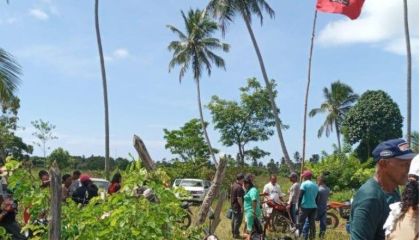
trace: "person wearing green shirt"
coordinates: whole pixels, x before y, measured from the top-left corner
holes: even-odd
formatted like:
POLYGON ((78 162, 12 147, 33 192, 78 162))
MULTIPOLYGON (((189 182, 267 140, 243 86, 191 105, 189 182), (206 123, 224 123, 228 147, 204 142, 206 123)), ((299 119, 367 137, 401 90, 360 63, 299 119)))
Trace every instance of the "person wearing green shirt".
POLYGON ((389 205, 396 202, 400 201, 400 196, 398 190, 398 185, 405 185, 408 179, 408 173, 411 161, 415 155, 408 145, 406 141, 402 139, 393 139, 381 143, 376 147, 372 153, 374 159, 376 163, 376 171, 374 177, 370 179, 364 184, 361 187, 356 194, 353 201, 350 219, 350 240, 385 240, 385 233, 383 227, 390 211, 389 205))
POLYGON ((259 193, 258 189, 253 185, 252 180, 251 178, 247 177, 244 180, 244 186, 246 193, 244 197, 244 212, 246 223, 246 240, 250 240, 251 239, 251 235, 254 230, 254 219, 258 219, 260 222, 262 218, 261 203, 260 205, 259 193))
POLYGON ((303 181, 300 186, 300 191, 298 205, 299 213, 298 218, 298 222, 297 227, 299 231, 300 236, 303 232, 303 227, 306 219, 308 219, 309 227, 309 235, 306 231, 304 234, 304 239, 315 239, 315 221, 317 210, 317 203, 318 187, 312 180, 311 182, 312 176, 312 172, 309 170, 305 170, 302 174, 303 181))

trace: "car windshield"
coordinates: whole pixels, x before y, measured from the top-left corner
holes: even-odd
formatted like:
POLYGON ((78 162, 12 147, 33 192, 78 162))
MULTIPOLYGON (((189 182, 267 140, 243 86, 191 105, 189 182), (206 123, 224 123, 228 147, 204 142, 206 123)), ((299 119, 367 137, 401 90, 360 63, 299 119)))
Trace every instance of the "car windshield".
POLYGON ((175 187, 176 186, 180 186, 179 185, 181 181, 181 179, 176 179, 174 182, 175 187))
POLYGON ((109 183, 104 181, 97 181, 93 180, 92 182, 100 189, 107 190, 109 185, 109 183))
POLYGON ((182 183, 181 181, 180 186, 187 187, 201 187, 203 186, 202 181, 190 180, 182 180, 182 183))

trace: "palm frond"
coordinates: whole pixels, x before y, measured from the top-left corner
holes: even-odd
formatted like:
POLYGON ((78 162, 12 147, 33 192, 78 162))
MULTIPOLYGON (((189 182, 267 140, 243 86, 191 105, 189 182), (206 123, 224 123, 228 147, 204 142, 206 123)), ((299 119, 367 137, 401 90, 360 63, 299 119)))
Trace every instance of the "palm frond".
POLYGON ((19 75, 22 74, 20 65, 16 61, 13 56, 8 53, 3 49, 0 48, 0 101, 8 101, 13 95, 17 88, 20 83, 20 79, 19 75))
POLYGON ((173 32, 179 35, 177 36, 182 40, 186 40, 187 38, 187 36, 181 31, 174 26, 170 25, 167 25, 167 29, 168 28, 173 32))

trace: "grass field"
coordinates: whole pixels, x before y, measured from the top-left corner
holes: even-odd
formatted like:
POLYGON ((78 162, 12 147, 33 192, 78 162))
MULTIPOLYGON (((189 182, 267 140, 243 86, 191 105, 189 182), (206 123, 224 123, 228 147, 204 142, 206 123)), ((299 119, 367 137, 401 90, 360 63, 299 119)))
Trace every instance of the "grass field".
MULTIPOLYGON (((221 240, 225 240, 232 239, 231 232, 231 224, 230 220, 225 217, 225 214, 230 205, 228 199, 224 203, 220 218, 222 219, 216 230, 216 234, 221 240)), ((340 224, 336 229, 332 230, 328 230, 324 239, 327 240, 342 240, 349 239, 349 235, 345 232, 345 220, 340 218, 340 224)), ((264 185, 268 180, 267 176, 260 176, 256 177, 255 181, 258 188, 261 192, 264 185)), ((278 181, 281 187, 283 193, 287 193, 287 191, 291 185, 287 178, 282 178, 278 181)), ((276 233, 268 233, 267 240, 273 240, 280 239, 283 235, 276 233)), ((195 207, 193 210, 194 213, 198 212, 198 207, 195 207)), ((319 228, 317 225, 317 231, 319 228)), ((243 226, 242 224, 241 230, 243 226)))

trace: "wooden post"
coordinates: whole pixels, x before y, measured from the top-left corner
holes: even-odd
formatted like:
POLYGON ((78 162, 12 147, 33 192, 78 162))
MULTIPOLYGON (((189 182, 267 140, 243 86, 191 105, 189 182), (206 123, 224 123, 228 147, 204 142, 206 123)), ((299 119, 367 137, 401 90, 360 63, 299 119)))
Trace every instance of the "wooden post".
POLYGON ((136 135, 134 135, 133 140, 133 144, 139 156, 143 163, 143 164, 147 171, 154 171, 156 167, 154 162, 151 158, 144 143, 141 138, 136 135))
POLYGON ((217 201, 216 207, 214 213, 214 219, 212 223, 212 226, 210 226, 210 232, 214 234, 217 228, 217 227, 221 221, 220 216, 221 210, 222 212, 222 207, 227 195, 226 192, 222 192, 219 196, 218 203, 217 201))
POLYGON ((223 178, 224 178, 225 168, 227 163, 227 159, 224 157, 219 160, 219 164, 217 167, 215 175, 211 186, 203 201, 198 214, 198 219, 196 223, 196 225, 202 225, 205 221, 208 214, 208 212, 213 201, 218 195, 221 187, 223 178))
POLYGON ((51 220, 49 224, 49 240, 60 240, 61 224, 61 207, 62 195, 61 176, 59 168, 55 160, 50 169, 50 176, 51 180, 50 184, 51 194, 51 220))

